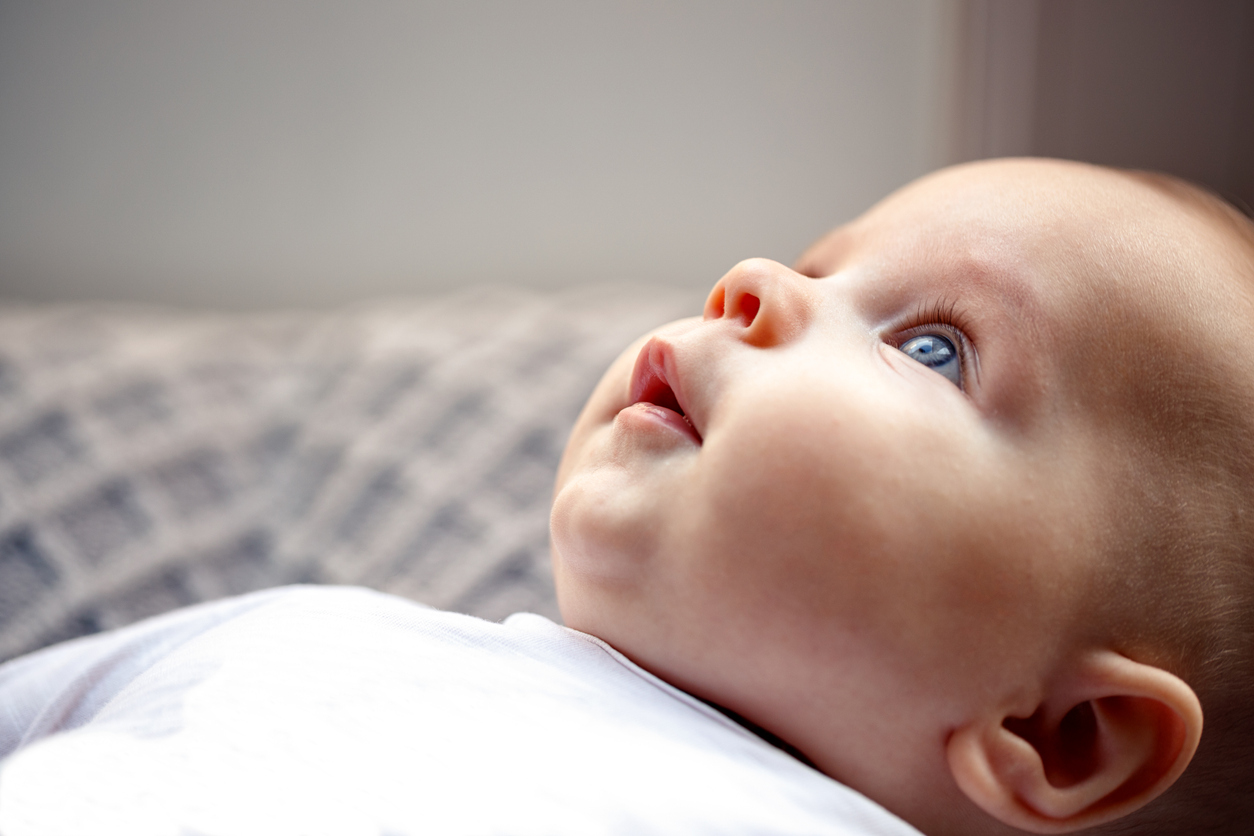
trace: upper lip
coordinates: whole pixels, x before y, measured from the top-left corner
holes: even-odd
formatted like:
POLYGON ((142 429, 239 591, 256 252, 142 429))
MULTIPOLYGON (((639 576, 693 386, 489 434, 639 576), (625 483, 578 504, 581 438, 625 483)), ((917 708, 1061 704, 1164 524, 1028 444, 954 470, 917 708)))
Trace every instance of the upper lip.
POLYGON ((685 397, 677 372, 673 348, 667 341, 655 336, 646 342, 637 358, 631 378, 630 404, 646 402, 674 411, 684 418, 700 441, 702 437, 686 407, 685 397))

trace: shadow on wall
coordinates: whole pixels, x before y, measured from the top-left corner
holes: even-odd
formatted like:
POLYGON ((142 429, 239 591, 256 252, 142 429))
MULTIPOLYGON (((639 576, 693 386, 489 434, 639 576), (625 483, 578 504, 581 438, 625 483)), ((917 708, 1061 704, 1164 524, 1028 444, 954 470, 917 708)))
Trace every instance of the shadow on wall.
POLYGON ((1023 154, 1069 158, 1110 165, 1166 171, 1208 186, 1249 213, 1254 205, 1254 1, 1242 0, 965 0, 959 9, 958 89, 949 130, 949 157, 956 160, 1023 154))

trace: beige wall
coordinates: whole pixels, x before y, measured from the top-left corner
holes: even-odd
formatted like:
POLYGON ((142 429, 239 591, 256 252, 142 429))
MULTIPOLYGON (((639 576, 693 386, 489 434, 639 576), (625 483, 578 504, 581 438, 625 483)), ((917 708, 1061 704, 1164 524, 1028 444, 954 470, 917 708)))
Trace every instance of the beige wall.
POLYGON ((129 299, 236 306, 326 304, 361 297, 486 281, 544 286, 627 279, 706 287, 739 258, 760 254, 789 262, 816 235, 942 161, 941 136, 951 37, 948 0, 632 2, 359 2, 104 0, 0 0, 0 298, 129 299))

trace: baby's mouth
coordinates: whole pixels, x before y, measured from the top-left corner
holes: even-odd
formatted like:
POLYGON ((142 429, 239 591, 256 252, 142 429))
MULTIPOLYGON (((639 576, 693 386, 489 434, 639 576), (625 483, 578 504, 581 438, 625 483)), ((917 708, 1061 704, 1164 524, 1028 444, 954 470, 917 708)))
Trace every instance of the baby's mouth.
POLYGON ((699 446, 703 440, 684 408, 668 378, 667 367, 668 346, 656 337, 646 343, 638 357, 632 375, 630 393, 631 405, 647 404, 659 411, 661 417, 692 436, 699 446))

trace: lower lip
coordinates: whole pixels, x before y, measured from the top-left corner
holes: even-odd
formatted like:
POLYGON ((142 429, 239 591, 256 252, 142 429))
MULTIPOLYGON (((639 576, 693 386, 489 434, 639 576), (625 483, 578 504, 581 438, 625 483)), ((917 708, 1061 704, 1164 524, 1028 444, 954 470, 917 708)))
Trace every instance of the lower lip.
POLYGON ((699 446, 701 442, 694 429, 685 418, 674 411, 648 402, 639 402, 622 410, 619 415, 633 421, 640 420, 650 426, 661 427, 668 431, 678 433, 699 446))

